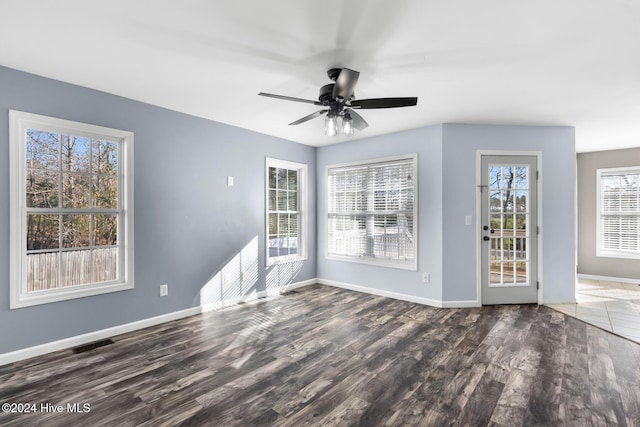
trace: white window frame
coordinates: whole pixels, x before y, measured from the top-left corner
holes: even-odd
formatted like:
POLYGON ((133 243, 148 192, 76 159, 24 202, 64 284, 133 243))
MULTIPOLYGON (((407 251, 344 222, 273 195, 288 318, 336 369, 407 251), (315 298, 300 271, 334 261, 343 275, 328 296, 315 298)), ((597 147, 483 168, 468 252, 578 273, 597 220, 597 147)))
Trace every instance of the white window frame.
POLYGON ((133 204, 133 133, 125 131, 18 111, 10 110, 9 114, 10 130, 10 292, 10 308, 12 309, 132 289, 134 285, 133 204), (26 178, 26 134, 27 128, 119 142, 120 146, 118 162, 120 209, 117 234, 117 245, 121 250, 118 262, 118 279, 114 281, 95 283, 31 292, 27 292, 26 204, 25 186, 26 178))
POLYGON ((278 264, 307 260, 307 235, 308 231, 307 196, 308 190, 307 185, 308 167, 306 164, 266 157, 265 167, 265 251, 266 265, 270 266, 278 264), (269 257, 269 187, 269 167, 281 168, 298 171, 298 207, 299 211, 298 228, 298 253, 295 255, 290 255, 274 257, 269 257))
MULTIPOLYGON (((636 259, 640 259, 640 248, 636 251, 613 249, 604 247, 604 240, 602 222, 603 213, 601 187, 602 177, 609 175, 619 175, 627 173, 632 174, 640 174, 640 165, 633 167, 605 168, 596 170, 597 178, 597 187, 596 198, 597 202, 596 219, 596 238, 597 242, 596 249, 596 256, 601 257, 619 258, 636 259)), ((640 218, 640 209, 637 214, 640 218)), ((613 212, 609 215, 615 215, 613 212)), ((630 215, 636 215, 634 212, 630 215)))
POLYGON ((325 258, 332 260, 343 261, 385 267, 413 271, 417 271, 418 267, 418 224, 419 220, 418 215, 418 195, 419 191, 418 186, 418 157, 417 153, 409 154, 357 161, 328 165, 325 170, 327 195, 327 236, 326 234, 327 243, 325 249, 325 258), (354 256, 333 254, 329 253, 329 234, 328 219, 330 202, 329 175, 331 169, 365 166, 374 164, 398 161, 407 160, 412 162, 413 168, 413 259, 405 261, 380 258, 375 258, 371 256, 354 256))

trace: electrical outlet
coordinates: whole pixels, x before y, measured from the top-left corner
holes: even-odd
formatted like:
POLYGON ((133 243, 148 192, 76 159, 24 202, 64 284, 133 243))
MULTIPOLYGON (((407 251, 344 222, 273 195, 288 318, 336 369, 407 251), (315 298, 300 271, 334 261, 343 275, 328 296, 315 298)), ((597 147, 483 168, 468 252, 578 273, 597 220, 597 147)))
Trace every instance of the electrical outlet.
POLYGON ((425 283, 429 283, 430 281, 430 277, 429 273, 424 272, 422 275, 422 281, 425 283))
POLYGON ((168 284, 162 284, 164 285, 160 285, 160 296, 163 297, 168 295, 168 284))

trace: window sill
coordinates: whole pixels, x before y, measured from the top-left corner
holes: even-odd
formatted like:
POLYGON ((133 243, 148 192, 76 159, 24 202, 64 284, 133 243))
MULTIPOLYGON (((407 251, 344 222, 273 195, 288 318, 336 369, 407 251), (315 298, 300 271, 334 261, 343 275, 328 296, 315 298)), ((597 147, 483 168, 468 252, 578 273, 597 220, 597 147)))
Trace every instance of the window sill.
POLYGON ((267 259, 266 265, 268 267, 281 264, 287 264, 291 263, 302 262, 308 260, 308 257, 304 256, 296 256, 294 257, 283 257, 272 259, 267 259))
POLYGON ((340 261, 352 263, 359 264, 369 265, 378 267, 389 268, 412 271, 416 271, 418 270, 416 261, 409 262, 405 263, 399 263, 394 261, 382 259, 374 258, 358 258, 346 256, 332 255, 326 255, 326 260, 336 261, 340 261))
POLYGON ((640 259, 640 253, 620 251, 598 251, 596 254, 597 257, 609 258, 630 259, 640 259))
POLYGON ((65 289, 58 289, 50 291, 43 291, 19 295, 11 299, 10 309, 14 309, 37 305, 50 303, 103 294, 122 291, 134 288, 133 282, 116 283, 108 284, 88 285, 65 289))

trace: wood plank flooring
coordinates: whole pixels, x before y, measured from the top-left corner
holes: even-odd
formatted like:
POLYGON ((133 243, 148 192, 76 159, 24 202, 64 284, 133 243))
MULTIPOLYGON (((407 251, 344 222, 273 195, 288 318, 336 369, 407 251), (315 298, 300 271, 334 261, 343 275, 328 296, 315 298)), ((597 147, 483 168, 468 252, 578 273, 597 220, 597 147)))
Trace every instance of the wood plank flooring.
POLYGON ((265 425, 290 426, 393 426, 494 425, 498 426, 565 425, 586 426, 615 425, 640 426, 640 345, 543 306, 525 305, 456 309, 439 309, 315 284, 280 297, 240 305, 115 337, 113 344, 76 355, 68 350, 0 367, 0 403, 36 403, 38 413, 0 413, 1 426, 242 426, 265 425), (66 404, 90 404, 90 412, 70 413, 66 404), (42 412, 42 405, 63 406, 63 413, 42 412))

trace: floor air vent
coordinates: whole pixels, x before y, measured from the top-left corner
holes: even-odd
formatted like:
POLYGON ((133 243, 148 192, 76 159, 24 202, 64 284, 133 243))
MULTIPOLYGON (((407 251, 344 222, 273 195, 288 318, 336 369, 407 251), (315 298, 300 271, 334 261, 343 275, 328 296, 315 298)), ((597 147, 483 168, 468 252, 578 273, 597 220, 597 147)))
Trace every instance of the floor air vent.
POLYGON ((83 353, 97 348, 112 344, 115 343, 110 339, 106 339, 104 340, 98 341, 84 345, 73 348, 73 353, 78 354, 83 353))
POLYGON ((293 290, 288 291, 281 294, 283 295, 286 295, 297 294, 300 292, 293 290))

